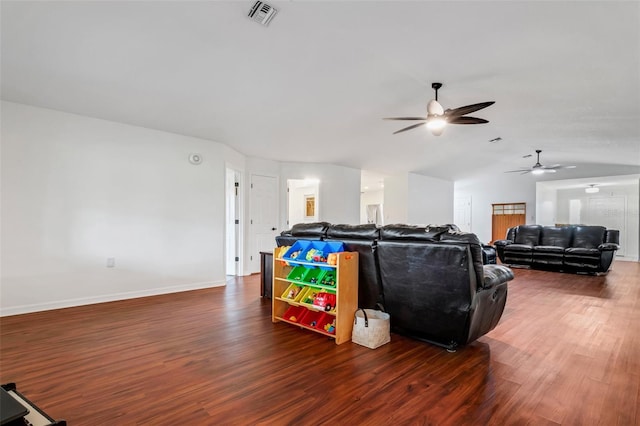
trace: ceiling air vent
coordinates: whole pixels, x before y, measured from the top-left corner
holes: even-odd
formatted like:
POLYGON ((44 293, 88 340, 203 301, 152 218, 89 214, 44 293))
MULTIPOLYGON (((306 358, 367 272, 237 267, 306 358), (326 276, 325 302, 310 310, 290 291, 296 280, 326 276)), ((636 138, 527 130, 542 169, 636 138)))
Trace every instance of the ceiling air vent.
POLYGON ((260 23, 266 27, 272 19, 276 14, 277 10, 268 4, 264 2, 260 1, 256 1, 249 12, 248 16, 255 21, 260 23))

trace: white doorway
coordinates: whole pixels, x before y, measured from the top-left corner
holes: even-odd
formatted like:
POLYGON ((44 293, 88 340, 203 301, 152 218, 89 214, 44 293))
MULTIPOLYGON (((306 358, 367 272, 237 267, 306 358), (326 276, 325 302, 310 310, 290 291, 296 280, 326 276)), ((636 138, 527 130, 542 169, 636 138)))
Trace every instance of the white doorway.
POLYGON ((240 171, 227 167, 225 178, 225 243, 225 267, 226 275, 238 276, 242 274, 241 260, 242 244, 240 221, 241 213, 241 181, 242 175, 240 171))
POLYGON ((304 223, 319 222, 319 181, 312 179, 289 179, 287 182, 287 190, 288 194, 287 201, 287 224, 289 228, 295 224, 300 223, 304 223))
POLYGON ((454 200, 454 223, 459 227, 461 231, 466 232, 472 232, 472 225, 471 221, 472 209, 472 201, 471 196, 464 196, 462 197, 456 197, 454 200))
POLYGON ((255 175, 251 175, 250 196, 250 217, 251 241, 248 266, 251 273, 260 272, 260 252, 272 252, 276 244, 275 238, 278 233, 277 222, 278 224, 278 178, 274 176, 255 175))
POLYGON ((627 245, 625 216, 626 210, 626 198, 623 196, 615 196, 611 197, 588 197, 588 206, 586 214, 587 219, 587 223, 606 227, 608 229, 615 229, 620 231, 620 246, 616 254, 618 256, 624 256, 627 245))

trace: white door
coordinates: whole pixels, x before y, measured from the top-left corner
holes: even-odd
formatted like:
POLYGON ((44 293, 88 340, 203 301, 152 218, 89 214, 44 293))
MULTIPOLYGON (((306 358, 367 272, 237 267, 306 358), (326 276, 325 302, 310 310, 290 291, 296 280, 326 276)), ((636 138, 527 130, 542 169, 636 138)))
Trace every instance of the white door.
POLYGON ((277 225, 278 221, 278 201, 277 178, 272 176, 251 175, 251 194, 250 199, 251 205, 250 222, 252 242, 249 257, 249 269, 252 273, 260 271, 260 251, 266 251, 271 252, 276 244, 275 237, 278 233, 277 225))
POLYGON ((468 232, 472 232, 471 227, 471 196, 467 196, 463 197, 456 197, 454 201, 454 223, 459 227, 461 231, 468 232))
POLYGON ((617 229, 620 233, 620 248, 615 254, 619 256, 624 256, 625 252, 626 240, 625 211, 626 197, 620 196, 608 197, 589 198, 588 202, 587 219, 587 224, 603 226, 609 229, 617 229))

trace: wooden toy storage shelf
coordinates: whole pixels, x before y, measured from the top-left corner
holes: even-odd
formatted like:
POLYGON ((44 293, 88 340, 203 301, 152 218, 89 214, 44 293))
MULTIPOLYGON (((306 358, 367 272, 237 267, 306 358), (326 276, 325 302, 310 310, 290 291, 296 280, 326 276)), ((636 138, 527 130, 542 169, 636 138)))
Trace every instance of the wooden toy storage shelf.
POLYGON ((286 265, 284 260, 277 257, 277 251, 274 251, 273 262, 272 313, 272 322, 282 321, 320 334, 335 339, 335 344, 340 344, 350 340, 355 313, 358 303, 357 299, 358 291, 358 252, 345 252, 337 253, 337 262, 335 266, 311 262, 295 261, 289 261, 290 265, 286 265), (304 303, 304 295, 313 291, 335 293, 336 297, 336 306, 328 312, 309 303, 304 303), (290 276, 295 267, 304 267, 304 273, 312 275, 335 273, 335 285, 323 285, 319 279, 315 284, 308 281, 297 280, 290 276), (326 331, 325 326, 332 323, 335 318, 335 329, 333 333, 326 331), (290 298, 292 286, 300 287, 295 296, 290 298))

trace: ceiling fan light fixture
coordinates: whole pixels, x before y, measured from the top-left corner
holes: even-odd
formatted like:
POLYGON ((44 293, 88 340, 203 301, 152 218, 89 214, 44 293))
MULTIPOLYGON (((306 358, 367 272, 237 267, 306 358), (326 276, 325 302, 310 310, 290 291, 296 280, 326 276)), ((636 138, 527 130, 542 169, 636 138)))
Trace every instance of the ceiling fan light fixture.
POLYGON ((530 172, 534 175, 540 175, 545 173, 545 170, 541 168, 537 168, 533 170, 530 172))
POLYGON ((590 194, 594 193, 598 193, 599 192, 599 188, 594 185, 596 184, 591 184, 589 187, 585 188, 585 192, 590 194))
POLYGON ((435 117, 428 119, 426 124, 427 128, 433 131, 434 130, 440 130, 444 128, 446 126, 447 122, 444 118, 440 117, 435 117))

